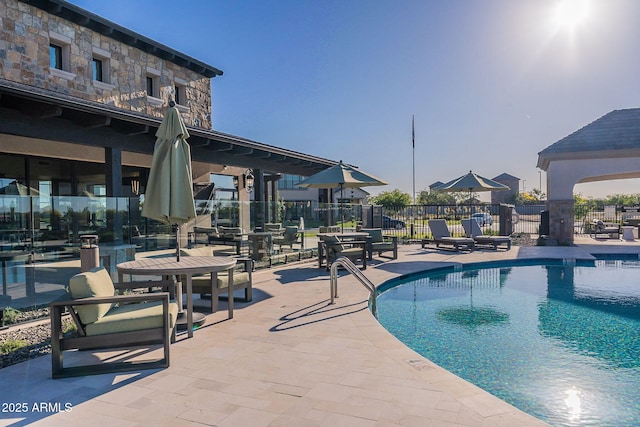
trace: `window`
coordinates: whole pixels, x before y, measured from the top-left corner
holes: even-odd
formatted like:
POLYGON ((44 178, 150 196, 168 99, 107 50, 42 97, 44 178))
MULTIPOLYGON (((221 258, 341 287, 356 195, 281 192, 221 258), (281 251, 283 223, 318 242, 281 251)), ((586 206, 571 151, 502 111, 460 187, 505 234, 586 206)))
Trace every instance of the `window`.
POLYGON ((52 76, 59 77, 67 80, 71 80, 75 78, 75 74, 71 73, 70 66, 70 52, 71 38, 57 33, 49 33, 49 43, 50 65, 49 70, 52 76))
POLYGON ((157 105, 162 105, 163 102, 160 98, 160 77, 161 73, 157 70, 147 66, 146 81, 146 92, 148 101, 152 104, 157 105))
POLYGON ((146 91, 148 96, 154 96, 154 81, 153 77, 147 76, 146 79, 146 91))
POLYGON ((182 91, 181 90, 182 88, 178 85, 176 85, 174 89, 174 100, 176 103, 177 104, 183 104, 183 100, 181 94, 182 91))
POLYGON ((103 71, 103 61, 100 59, 94 57, 92 60, 92 74, 93 80, 97 81, 104 82, 103 71))
POLYGON ((175 78, 174 91, 173 89, 174 95, 174 99, 177 105, 187 106, 187 99, 186 92, 187 82, 179 78, 175 78))
POLYGON ((295 175, 284 174, 278 181, 278 189, 283 190, 306 190, 306 188, 299 187, 296 185, 306 178, 301 176, 295 175))
POLYGON ((107 51, 94 46, 92 49, 91 70, 91 76, 95 87, 104 90, 114 90, 113 82, 111 81, 110 70, 110 63, 111 53, 107 51))
POLYGON ((50 67, 55 69, 62 70, 62 47, 54 44, 50 44, 49 48, 50 56, 50 67))

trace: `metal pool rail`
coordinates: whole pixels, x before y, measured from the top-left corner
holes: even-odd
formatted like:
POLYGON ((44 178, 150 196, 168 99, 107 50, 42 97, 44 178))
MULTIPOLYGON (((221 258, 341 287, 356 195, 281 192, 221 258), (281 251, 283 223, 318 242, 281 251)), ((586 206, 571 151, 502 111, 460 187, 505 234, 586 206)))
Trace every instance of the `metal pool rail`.
POLYGON ((337 270, 339 266, 341 266, 354 276, 363 286, 369 290, 370 294, 370 302, 371 310, 374 316, 377 316, 375 292, 376 294, 376 287, 361 271, 352 261, 345 257, 340 257, 332 263, 330 270, 330 288, 331 296, 330 305, 335 303, 334 299, 337 298, 337 287, 338 279, 337 270))

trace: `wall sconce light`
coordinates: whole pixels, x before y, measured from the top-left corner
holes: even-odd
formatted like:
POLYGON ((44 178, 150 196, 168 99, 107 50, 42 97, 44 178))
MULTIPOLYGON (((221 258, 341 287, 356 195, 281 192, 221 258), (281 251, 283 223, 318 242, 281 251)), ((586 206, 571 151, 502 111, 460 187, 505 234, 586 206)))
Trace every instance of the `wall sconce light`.
POLYGON ((245 190, 249 193, 253 191, 255 180, 252 169, 246 169, 243 175, 244 183, 245 190))
POLYGON ((237 190, 239 185, 239 183, 238 176, 236 176, 234 175, 232 179, 233 179, 233 184, 235 189, 237 190))
POLYGON ((131 180, 131 190, 134 195, 137 196, 139 195, 140 186, 140 182, 139 180, 134 178, 134 179, 131 180))

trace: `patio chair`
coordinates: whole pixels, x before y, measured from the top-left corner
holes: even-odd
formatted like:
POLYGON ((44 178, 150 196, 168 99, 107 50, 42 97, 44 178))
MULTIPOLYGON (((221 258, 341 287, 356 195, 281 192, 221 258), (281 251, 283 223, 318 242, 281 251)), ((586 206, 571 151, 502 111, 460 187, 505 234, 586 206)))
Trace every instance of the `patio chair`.
POLYGON ((392 252, 392 256, 386 258, 397 259, 398 255, 398 236, 384 236, 382 229, 378 228, 372 229, 363 229, 360 230, 369 234, 370 238, 367 242, 367 251, 368 259, 372 261, 373 253, 377 252, 379 257, 384 252, 392 252))
POLYGON ((290 250, 293 250, 293 244, 302 244, 299 240, 300 233, 297 226, 287 226, 281 236, 274 236, 273 240, 273 244, 279 246, 279 250, 282 250, 282 246, 289 246, 290 250))
POLYGON ((280 223, 265 223, 263 228, 265 232, 270 232, 274 234, 280 234, 284 233, 285 230, 280 223))
MULTIPOLYGON (((358 260, 362 260, 362 268, 366 269, 366 241, 342 241, 338 236, 332 235, 325 235, 321 243, 324 245, 324 252, 326 259, 326 269, 329 270, 331 263, 341 257, 345 257, 351 260, 355 264, 358 260)), ((321 260, 319 260, 321 265, 321 260)))
POLYGON ((499 245, 506 245, 506 250, 511 250, 511 238, 508 236, 500 236, 484 235, 478 223, 475 219, 466 219, 461 221, 467 237, 471 237, 474 241, 476 245, 486 245, 490 246, 497 251, 499 245))
POLYGON ((606 234, 610 238, 618 238, 620 237, 620 226, 616 224, 607 224, 600 220, 593 220, 591 226, 591 234, 592 238, 596 238, 600 235, 606 234))
MULTIPOLYGON (((252 299, 252 275, 253 263, 250 258, 240 258, 238 259, 244 267, 243 271, 236 269, 233 274, 233 291, 229 291, 229 280, 228 273, 216 273, 215 285, 210 274, 192 277, 192 292, 202 295, 210 295, 211 299, 211 313, 218 311, 218 302, 220 294, 227 294, 229 298, 232 297, 234 291, 244 288, 244 299, 235 299, 244 302, 250 302, 252 299)), ((188 256, 213 256, 213 250, 209 247, 202 247, 193 249, 180 249, 181 255, 188 256)))
POLYGON ((446 222, 447 221, 443 219, 428 220, 428 224, 433 236, 433 240, 425 239, 421 240, 423 249, 427 243, 435 243, 437 248, 440 248, 440 245, 446 245, 453 246, 454 250, 458 251, 464 248, 473 251, 475 246, 474 239, 463 237, 465 238, 452 237, 446 222))
POLYGON ((52 377, 57 378, 137 370, 169 367, 169 351, 170 343, 175 341, 175 329, 178 310, 177 304, 170 301, 168 292, 145 293, 116 295, 116 290, 156 287, 167 289, 174 286, 174 281, 136 282, 114 285, 105 268, 99 267, 73 276, 69 282, 70 295, 50 303, 52 377), (119 357, 111 356, 102 360, 96 355, 97 364, 78 365, 65 367, 63 357, 66 350, 105 350, 107 349, 128 350, 119 357), (66 309, 77 326, 76 336, 68 336, 62 332, 62 316, 66 309), (134 359, 159 343, 163 348, 162 358, 140 360, 134 359))

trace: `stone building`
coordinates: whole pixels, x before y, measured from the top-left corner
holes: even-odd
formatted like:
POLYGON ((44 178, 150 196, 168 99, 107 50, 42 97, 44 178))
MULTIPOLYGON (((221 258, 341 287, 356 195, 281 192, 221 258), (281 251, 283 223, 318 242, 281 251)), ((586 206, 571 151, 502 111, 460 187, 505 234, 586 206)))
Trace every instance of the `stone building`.
MULTIPOLYGON (((89 194, 117 197, 130 197, 144 192, 157 130, 170 99, 175 100, 189 129, 195 181, 208 182, 211 174, 235 176, 241 188, 249 172, 255 179, 253 199, 260 201, 275 197, 275 181, 281 173, 307 175, 315 173, 337 162, 215 131, 212 115, 211 79, 224 75, 221 70, 62 0, 2 0, 0 11, 0 183, 15 182, 42 195, 71 196, 89 194)), ((249 200, 248 193, 237 191, 241 200, 249 200)))

